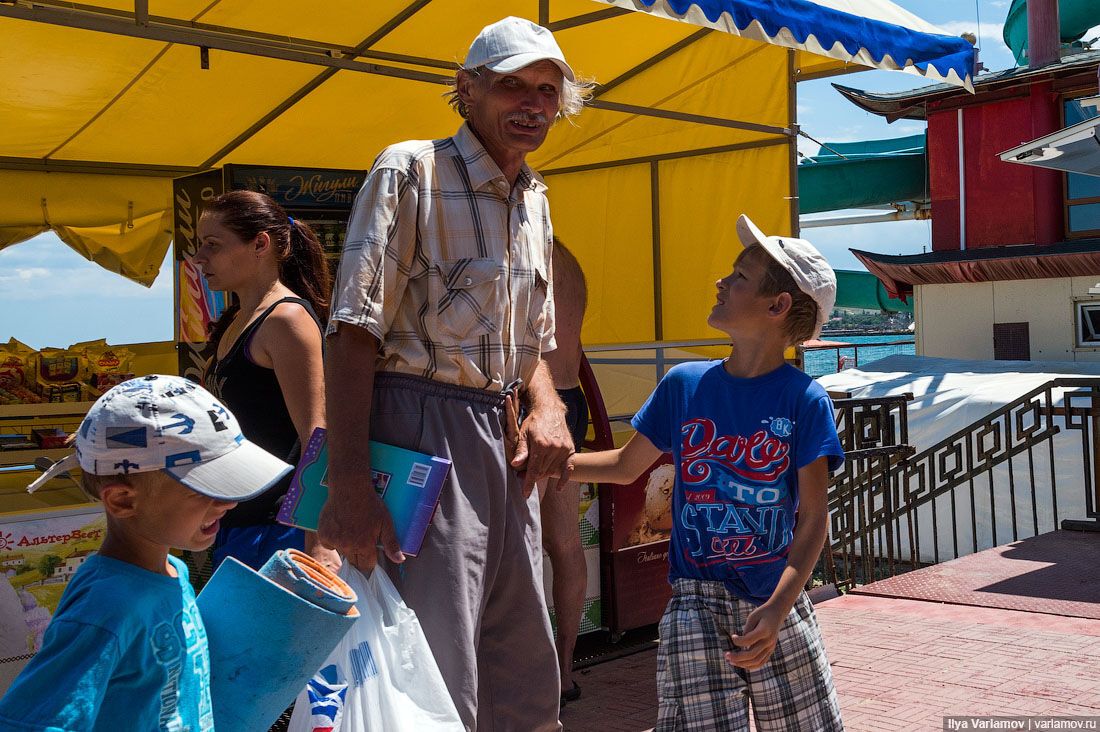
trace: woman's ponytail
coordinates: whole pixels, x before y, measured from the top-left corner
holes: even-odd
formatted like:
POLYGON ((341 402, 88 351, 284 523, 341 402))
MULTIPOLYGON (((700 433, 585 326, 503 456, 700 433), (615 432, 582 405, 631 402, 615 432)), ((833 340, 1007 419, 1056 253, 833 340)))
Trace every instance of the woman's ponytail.
POLYGON ((309 301, 314 311, 322 323, 327 323, 329 312, 329 296, 332 284, 331 275, 321 242, 311 227, 303 222, 288 217, 289 229, 289 238, 286 256, 279 261, 280 280, 292 291, 309 301))

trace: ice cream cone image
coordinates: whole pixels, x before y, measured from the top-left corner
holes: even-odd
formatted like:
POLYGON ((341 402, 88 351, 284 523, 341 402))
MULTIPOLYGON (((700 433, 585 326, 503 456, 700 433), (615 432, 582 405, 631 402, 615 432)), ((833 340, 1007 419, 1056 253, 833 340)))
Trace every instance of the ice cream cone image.
POLYGON ((675 467, 669 463, 658 467, 651 472, 648 478, 645 497, 645 519, 651 529, 657 531, 670 531, 672 527, 672 517, 671 496, 674 484, 675 474, 675 467))

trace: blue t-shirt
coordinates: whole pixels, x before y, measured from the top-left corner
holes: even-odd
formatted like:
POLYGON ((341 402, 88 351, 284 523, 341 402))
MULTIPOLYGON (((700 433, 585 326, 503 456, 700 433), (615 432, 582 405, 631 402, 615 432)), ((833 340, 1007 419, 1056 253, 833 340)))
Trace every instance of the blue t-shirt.
POLYGON ((83 563, 69 584, 44 635, 43 646, 0 700, 0 729, 40 732, 116 732, 120 730, 200 732, 214 729, 209 689, 209 658, 206 633, 197 608, 185 565, 174 557, 168 556, 179 577, 158 574, 119 560, 93 555, 83 563))
POLYGON ((635 417, 632 425, 658 448, 673 455, 676 473, 672 502, 673 524, 670 548, 670 580, 681 578, 721 581, 735 596, 759 605, 770 598, 787 563, 798 507, 798 470, 826 455, 830 471, 838 468, 845 459, 835 427, 833 405, 823 388, 800 370, 786 364, 765 375, 749 379, 730 376, 721 361, 682 363, 669 371, 635 417))

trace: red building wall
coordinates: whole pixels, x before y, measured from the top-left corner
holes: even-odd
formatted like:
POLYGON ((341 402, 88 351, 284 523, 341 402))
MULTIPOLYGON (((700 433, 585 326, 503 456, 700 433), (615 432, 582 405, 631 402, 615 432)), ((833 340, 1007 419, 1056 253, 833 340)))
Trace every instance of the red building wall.
POLYGON ((958 140, 956 114, 954 110, 935 112, 928 112, 927 143, 928 147, 930 194, 932 205, 932 251, 959 250, 960 239, 958 149, 958 140))
MULTIPOLYGON (((1001 161, 998 154, 1024 142, 1061 129, 1060 97, 1052 92, 1048 81, 1031 85, 1028 95, 982 103, 980 95, 971 106, 963 107, 966 222, 966 249, 1019 244, 1049 244, 1064 240, 1061 173, 1001 161)), ((928 109, 928 134, 933 251, 960 249, 958 150, 958 109, 928 109)))

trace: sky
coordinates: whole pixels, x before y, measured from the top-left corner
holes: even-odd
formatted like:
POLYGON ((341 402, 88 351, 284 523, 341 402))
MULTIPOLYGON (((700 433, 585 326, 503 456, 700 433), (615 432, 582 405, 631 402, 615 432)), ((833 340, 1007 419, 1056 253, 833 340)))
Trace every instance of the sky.
MULTIPOLYGON (((801 129, 817 140, 827 143, 902 137, 923 132, 927 126, 924 122, 905 120, 888 123, 880 117, 864 111, 842 98, 832 86, 833 82, 846 86, 881 92, 909 90, 930 84, 928 80, 909 73, 882 71, 868 71, 834 78, 800 83, 797 90, 798 96, 797 117, 801 129)), ((804 229, 802 235, 818 247, 835 269, 865 270, 849 249, 853 249, 892 254, 918 254, 931 248, 931 222, 926 220, 877 223, 804 229)), ((1002 38, 1002 28, 1011 0, 980 0, 976 2, 955 2, 947 0, 893 0, 900 6, 953 35, 971 32, 978 36, 979 58, 987 70, 994 71, 1014 67, 1014 58, 1002 38)), ((818 151, 818 145, 802 137, 799 144, 800 153, 811 155, 818 151)), ((832 218, 858 212, 834 211, 814 217, 832 218)))
MULTIPOLYGON (((148 289, 86 261, 49 233, 0 251, 0 343, 12 336, 35 348, 68 346, 74 342, 104 337, 113 344, 173 339, 173 295, 170 257, 166 257, 156 282, 148 289)), ((924 131, 925 123, 902 120, 891 124, 846 102, 832 87, 829 79, 798 84, 798 121, 804 131, 821 142, 835 142, 907 136, 924 131)), ((817 246, 836 269, 864 269, 849 248, 896 254, 915 254, 930 248, 930 221, 908 221, 806 229, 803 234, 817 246)), ((1015 62, 1001 38, 1001 28, 1011 0, 979 0, 970 3, 947 0, 895 0, 895 3, 954 35, 974 31, 979 37, 980 58, 988 70, 1011 68, 1015 62)), ((921 77, 902 72, 868 71, 833 79, 842 84, 872 91, 892 91, 916 88, 930 83, 921 77)), ((811 155, 817 153, 818 145, 802 138, 799 143, 802 154, 811 155)), ((1085 34, 1086 41, 1100 33, 1085 34)), ((831 212, 829 216, 839 216, 847 212, 831 212)))

